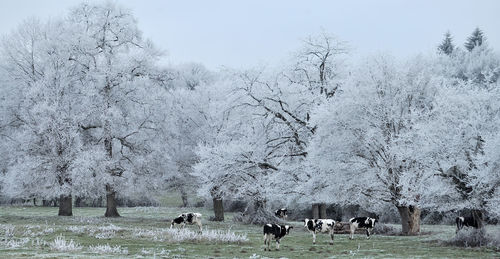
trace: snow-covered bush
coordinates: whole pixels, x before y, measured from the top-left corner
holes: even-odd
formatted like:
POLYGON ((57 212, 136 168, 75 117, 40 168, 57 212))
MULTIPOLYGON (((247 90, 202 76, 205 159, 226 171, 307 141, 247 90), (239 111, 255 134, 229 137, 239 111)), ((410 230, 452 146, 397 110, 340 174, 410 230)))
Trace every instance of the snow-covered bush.
POLYGON ((145 238, 151 239, 156 241, 177 242, 194 242, 237 243, 247 242, 248 240, 246 234, 237 234, 228 230, 225 231, 221 230, 205 230, 201 233, 197 232, 187 229, 153 229, 149 230, 143 229, 136 229, 132 232, 134 237, 145 238))
POLYGON ((78 234, 80 234, 85 232, 86 228, 85 226, 70 226, 65 228, 67 229, 65 230, 78 234))
POLYGON ((15 226, 11 225, 1 225, 0 227, 2 231, 3 233, 4 231, 4 238, 6 239, 10 237, 12 237, 14 236, 15 226))
POLYGON ((78 251, 82 249, 82 246, 71 239, 72 240, 67 241, 64 236, 60 235, 61 236, 56 237, 53 241, 49 243, 49 247, 53 250, 67 252, 74 251, 78 251))
POLYGON ((104 245, 99 244, 95 246, 89 246, 89 250, 94 253, 102 253, 121 254, 128 254, 128 250, 127 248, 123 248, 123 250, 120 245, 112 246, 108 245, 110 244, 106 244, 104 245))

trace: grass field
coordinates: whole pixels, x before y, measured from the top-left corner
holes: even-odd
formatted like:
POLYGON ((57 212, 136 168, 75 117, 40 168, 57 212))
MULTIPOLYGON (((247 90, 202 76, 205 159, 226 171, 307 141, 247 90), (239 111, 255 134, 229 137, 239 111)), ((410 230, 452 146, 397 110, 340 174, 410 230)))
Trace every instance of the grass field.
POLYGON ((334 245, 329 245, 329 235, 318 235, 317 244, 313 245, 311 236, 303 228, 301 222, 290 222, 294 227, 289 235, 282 240, 280 251, 275 251, 274 243, 271 251, 264 251, 262 227, 236 224, 231 221, 232 213, 226 213, 226 222, 222 223, 210 222, 206 220, 212 212, 196 208, 186 210, 204 213, 204 234, 214 230, 221 230, 213 235, 235 235, 241 240, 236 242, 216 239, 208 240, 197 240, 196 226, 187 226, 190 237, 185 241, 172 240, 170 235, 178 232, 168 232, 169 224, 166 220, 178 215, 183 209, 176 207, 161 207, 119 208, 122 218, 110 219, 102 217, 104 208, 74 208, 72 217, 57 217, 57 208, 47 207, 0 207, 0 258, 176 258, 331 258, 496 258, 500 258, 500 251, 491 248, 471 249, 439 246, 437 240, 451 238, 454 234, 454 226, 445 226, 423 225, 421 231, 433 233, 425 236, 402 237, 374 235, 369 241, 362 235, 357 235, 354 240, 349 240, 347 235, 336 235, 334 245))

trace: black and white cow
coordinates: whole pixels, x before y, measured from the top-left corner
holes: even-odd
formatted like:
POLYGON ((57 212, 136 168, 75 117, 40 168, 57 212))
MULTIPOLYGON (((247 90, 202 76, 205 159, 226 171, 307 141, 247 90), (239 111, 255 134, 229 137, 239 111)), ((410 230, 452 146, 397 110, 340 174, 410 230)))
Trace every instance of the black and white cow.
POLYGON ((268 244, 267 245, 264 250, 266 250, 266 249, 270 251, 270 242, 273 237, 276 241, 276 249, 279 250, 280 240, 282 238, 286 235, 289 234, 290 229, 294 228, 293 227, 288 225, 280 226, 282 225, 274 224, 265 224, 263 228, 264 238, 264 245, 268 244))
POLYGON ((353 239, 353 235, 356 229, 360 228, 364 228, 366 229, 367 239, 370 238, 370 233, 373 229, 375 225, 376 221, 377 223, 379 221, 375 218, 365 217, 354 217, 356 218, 352 218, 349 220, 350 226, 350 239, 353 239))
POLYGON ((331 238, 331 244, 333 244, 334 236, 334 227, 336 223, 333 219, 307 219, 307 217, 304 221, 304 226, 313 236, 313 244, 315 244, 316 240, 316 233, 329 233, 331 238))
POLYGON ((286 219, 287 217, 287 210, 286 208, 282 208, 275 211, 275 216, 282 219, 286 219))
POLYGON ((180 224, 183 229, 187 223, 191 225, 196 224, 199 228, 200 233, 202 230, 202 225, 201 220, 202 214, 198 213, 182 213, 177 217, 172 220, 170 228, 171 228, 176 224, 180 224))
POLYGON ((456 218, 456 222, 457 228, 456 233, 464 227, 470 227, 477 228, 479 227, 477 223, 477 221, 475 221, 473 217, 461 217, 461 216, 456 218))

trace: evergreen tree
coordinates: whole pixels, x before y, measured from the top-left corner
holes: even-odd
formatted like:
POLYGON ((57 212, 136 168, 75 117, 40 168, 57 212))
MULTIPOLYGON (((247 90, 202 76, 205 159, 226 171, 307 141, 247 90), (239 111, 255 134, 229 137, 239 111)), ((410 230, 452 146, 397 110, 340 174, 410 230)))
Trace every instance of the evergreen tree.
POLYGON ((453 40, 449 31, 445 33, 445 37, 442 42, 438 47, 439 54, 440 53, 442 53, 447 55, 451 55, 455 47, 452 41, 454 41, 453 40))
POLYGON ((468 51, 472 51, 476 46, 480 46, 485 42, 486 38, 483 33, 479 28, 476 28, 471 35, 467 40, 464 45, 465 47, 468 51))

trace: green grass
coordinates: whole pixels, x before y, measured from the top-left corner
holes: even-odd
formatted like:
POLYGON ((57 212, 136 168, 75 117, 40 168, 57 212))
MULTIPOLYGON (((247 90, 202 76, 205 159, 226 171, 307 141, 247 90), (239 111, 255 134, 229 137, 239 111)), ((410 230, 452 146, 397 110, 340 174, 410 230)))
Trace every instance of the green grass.
MULTIPOLYGON (((435 240, 451 238, 454 234, 454 226, 422 225, 422 232, 431 232, 432 234, 423 236, 401 237, 374 235, 369 241, 362 235, 356 235, 354 240, 349 240, 347 235, 336 235, 334 245, 329 245, 329 235, 318 235, 317 244, 313 245, 311 236, 302 227, 301 222, 290 222, 294 227, 289 235, 282 240, 280 251, 275 251, 274 242, 271 251, 264 251, 261 227, 232 223, 232 213, 226 213, 226 222, 220 223, 205 220, 213 213, 206 210, 197 208, 183 209, 176 207, 148 208, 119 208, 122 218, 110 219, 102 217, 104 208, 73 208, 74 217, 57 217, 57 208, 47 207, 0 207, 0 258, 97 258, 220 258, 261 258, 265 257, 274 258, 284 257, 290 258, 408 258, 500 258, 500 251, 489 248, 473 249, 440 246, 435 240), (156 240, 151 237, 137 237, 133 234, 141 230, 157 230, 169 227, 169 220, 183 211, 197 211, 204 215, 204 228, 209 229, 228 229, 240 234, 246 234, 250 241, 242 243, 211 243, 206 241, 179 243, 172 243, 156 240), (34 240, 50 242, 61 235, 68 241, 72 239, 83 248, 75 252, 60 252, 53 250, 47 245, 37 245, 34 240), (120 229, 110 239, 99 239, 88 231, 77 233, 70 231, 68 227, 95 229, 112 224, 120 229), (108 254, 92 253, 88 248, 100 244, 118 245, 128 250, 127 254, 108 254), (7 240, 23 240, 30 240, 19 248, 12 248, 5 244, 7 240)), ((195 230, 196 226, 188 226, 188 228, 195 230)))

